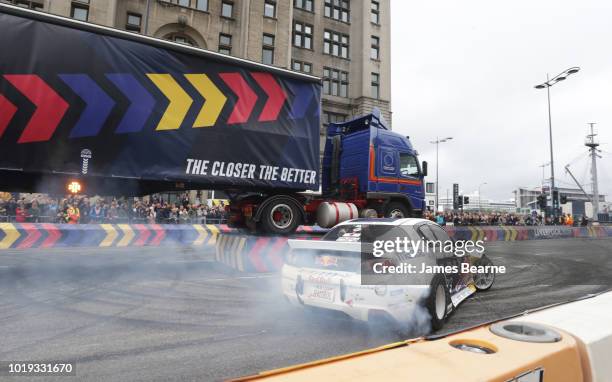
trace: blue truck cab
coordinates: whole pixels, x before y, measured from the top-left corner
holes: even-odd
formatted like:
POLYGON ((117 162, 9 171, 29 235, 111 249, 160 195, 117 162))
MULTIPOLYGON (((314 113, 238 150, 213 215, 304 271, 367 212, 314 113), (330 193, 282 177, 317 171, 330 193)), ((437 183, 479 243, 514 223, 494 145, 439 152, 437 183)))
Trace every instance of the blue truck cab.
POLYGON ((419 163, 417 151, 413 147, 408 137, 403 136, 388 129, 387 124, 379 110, 375 109, 372 113, 343 123, 332 123, 328 125, 323 161, 322 194, 326 197, 353 202, 361 209, 374 209, 378 216, 396 217, 421 216, 425 208, 424 178, 427 174, 427 162, 419 163))

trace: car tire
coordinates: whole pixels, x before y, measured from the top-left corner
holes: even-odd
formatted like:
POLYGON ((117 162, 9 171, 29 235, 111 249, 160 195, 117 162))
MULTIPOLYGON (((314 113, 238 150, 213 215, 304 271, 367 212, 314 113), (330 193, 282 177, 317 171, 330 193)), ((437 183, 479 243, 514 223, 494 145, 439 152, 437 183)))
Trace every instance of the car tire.
POLYGON ((450 302, 450 296, 446 284, 444 276, 440 275, 436 275, 432 281, 430 288, 429 295, 426 301, 426 307, 431 317, 431 322, 432 330, 440 330, 444 325, 448 311, 448 306, 450 302))
POLYGON ((301 223, 301 215, 299 210, 291 199, 286 197, 281 197, 274 200, 273 202, 266 206, 262 214, 261 223, 265 232, 276 235, 287 235, 293 233, 301 223))
POLYGON ((408 208, 402 203, 398 202, 391 202, 386 206, 384 216, 387 218, 406 218, 410 216, 410 212, 408 208))
MULTIPOLYGON (((484 275, 480 274, 474 274, 474 285, 478 291, 486 291, 490 289, 494 283, 495 279, 495 275, 494 271, 484 275)), ((493 264, 491 260, 485 255, 484 255, 474 263, 475 266, 492 266, 493 264)))

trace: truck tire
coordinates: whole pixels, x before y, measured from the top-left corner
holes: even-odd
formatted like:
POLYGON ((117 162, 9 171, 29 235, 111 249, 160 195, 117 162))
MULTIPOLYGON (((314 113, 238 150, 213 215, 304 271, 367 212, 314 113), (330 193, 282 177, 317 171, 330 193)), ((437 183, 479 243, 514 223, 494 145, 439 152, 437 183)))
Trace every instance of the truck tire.
POLYGON ((387 218, 406 218, 411 216, 409 210, 403 203, 399 202, 391 202, 386 206, 384 216, 387 218))
POLYGON ((261 223, 265 232, 276 235, 286 235, 294 232, 301 223, 301 213, 290 198, 282 197, 277 199, 265 207, 261 217, 261 223))
POLYGON ((440 330, 444 325, 448 311, 448 306, 450 302, 450 296, 445 281, 444 276, 440 275, 435 275, 430 286, 429 295, 426 301, 426 307, 431 317, 431 322, 432 330, 440 330))

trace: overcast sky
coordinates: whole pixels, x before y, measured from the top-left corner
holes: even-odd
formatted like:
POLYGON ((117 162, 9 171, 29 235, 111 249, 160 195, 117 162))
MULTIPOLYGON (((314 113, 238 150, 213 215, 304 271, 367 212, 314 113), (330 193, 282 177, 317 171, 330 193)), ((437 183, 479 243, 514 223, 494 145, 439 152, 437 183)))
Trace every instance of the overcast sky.
MULTIPOLYGON (((600 191, 612 198, 612 13, 612 0, 561 1, 557 0, 472 0, 416 1, 392 0, 392 106, 394 131, 410 136, 422 159, 430 163, 429 180, 435 180, 435 145, 428 143, 437 137, 454 136, 452 141, 440 145, 440 191, 443 196, 455 181, 466 194, 476 192, 480 183, 487 182, 482 188, 483 197, 504 200, 513 198, 512 191, 519 186, 536 186, 542 182, 542 164, 550 161, 546 90, 535 90, 534 85, 545 81, 547 72, 553 76, 571 66, 579 66, 581 71, 551 88, 555 172, 558 186, 573 186, 563 168, 569 162, 576 177, 591 188, 587 148, 583 145, 588 122, 596 122, 603 153, 599 161, 600 191)), ((550 168, 546 167, 546 177, 550 178, 550 168)))

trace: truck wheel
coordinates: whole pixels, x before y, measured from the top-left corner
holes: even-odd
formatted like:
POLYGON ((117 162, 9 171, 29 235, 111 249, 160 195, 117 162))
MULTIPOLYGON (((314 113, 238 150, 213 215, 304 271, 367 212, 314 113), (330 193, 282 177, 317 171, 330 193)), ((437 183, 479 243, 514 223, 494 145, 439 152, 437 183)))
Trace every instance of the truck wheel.
POLYGON ((410 214, 408 208, 403 204, 399 202, 390 202, 387 206, 385 210, 384 216, 387 218, 406 218, 410 216, 410 214))
POLYGON ((285 198, 279 198, 272 203, 266 206, 262 214, 261 220, 264 230, 269 233, 277 235, 286 235, 294 232, 299 225, 301 220, 299 211, 292 201, 285 198))
POLYGON ((426 306, 431 318, 432 330, 438 330, 442 328, 446 319, 448 306, 450 301, 450 297, 445 282, 443 275, 437 275, 432 281, 430 288, 429 295, 426 301, 426 306))

